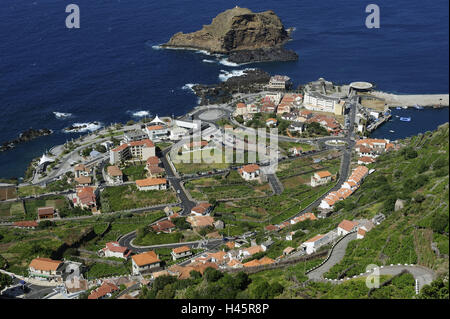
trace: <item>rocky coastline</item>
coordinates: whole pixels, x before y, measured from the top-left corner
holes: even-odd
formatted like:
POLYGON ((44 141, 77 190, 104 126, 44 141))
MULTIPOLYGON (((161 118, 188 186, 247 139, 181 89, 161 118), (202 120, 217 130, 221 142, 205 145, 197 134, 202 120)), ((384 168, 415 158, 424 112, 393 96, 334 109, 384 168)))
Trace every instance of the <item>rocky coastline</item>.
POLYGON ((298 61, 298 55, 295 51, 286 49, 282 46, 272 48, 263 48, 252 50, 245 50, 235 51, 229 54, 228 61, 239 64, 248 63, 262 62, 287 61, 298 61))
POLYGON ((15 148, 17 144, 18 144, 30 141, 39 137, 49 135, 53 133, 53 131, 49 129, 46 128, 42 129, 33 129, 31 128, 19 134, 18 138, 8 141, 4 142, 0 147, 0 152, 6 151, 15 148))
POLYGON ((240 93, 256 93, 262 91, 264 87, 270 80, 270 74, 260 69, 250 69, 244 70, 244 74, 240 76, 234 76, 229 78, 224 82, 218 84, 206 85, 199 84, 192 87, 195 93, 200 99, 199 105, 216 104, 227 103, 231 101, 233 97, 233 94, 240 93))

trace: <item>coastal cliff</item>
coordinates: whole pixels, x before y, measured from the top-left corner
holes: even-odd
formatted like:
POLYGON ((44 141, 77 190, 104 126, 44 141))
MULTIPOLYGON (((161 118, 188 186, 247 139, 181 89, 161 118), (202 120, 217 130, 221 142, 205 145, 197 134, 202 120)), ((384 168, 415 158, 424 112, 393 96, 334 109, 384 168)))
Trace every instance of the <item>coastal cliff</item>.
POLYGON ((259 13, 255 13, 246 8, 236 7, 225 11, 215 17, 210 25, 204 25, 201 30, 191 33, 185 34, 181 32, 176 33, 167 43, 162 45, 162 47, 185 48, 189 48, 206 50, 212 53, 226 54, 230 54, 230 61, 239 63, 263 61, 276 61, 297 60, 298 56, 295 52, 284 49, 282 45, 289 40, 289 33, 284 27, 278 16, 271 10, 259 13))

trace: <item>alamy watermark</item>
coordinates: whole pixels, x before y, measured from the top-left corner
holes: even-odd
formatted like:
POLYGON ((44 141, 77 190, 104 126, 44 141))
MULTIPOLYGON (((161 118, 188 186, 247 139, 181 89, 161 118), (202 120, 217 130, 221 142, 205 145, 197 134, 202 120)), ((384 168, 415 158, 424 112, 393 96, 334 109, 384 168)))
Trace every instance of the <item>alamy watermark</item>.
POLYGON ((373 28, 380 28, 380 9, 378 5, 374 4, 369 4, 368 6, 367 4, 365 11, 366 13, 370 13, 366 18, 365 23, 366 27, 370 29, 373 28))
POLYGON ((367 276, 366 280, 366 284, 367 288, 371 289, 374 288, 379 288, 380 286, 380 267, 374 264, 371 264, 366 267, 366 272, 368 272, 373 271, 367 276))
POLYGON ((70 29, 76 28, 80 28, 80 9, 78 5, 74 4, 70 4, 66 6, 65 12, 70 14, 66 17, 65 23, 67 28, 70 29))
POLYGON ((201 129, 202 125, 200 120, 193 121, 194 127, 192 135, 182 139, 172 146, 170 156, 173 163, 204 163, 208 164, 215 163, 233 163, 240 164, 260 162, 264 164, 266 173, 272 174, 276 171, 278 163, 278 132, 277 128, 270 128, 268 133, 266 128, 253 129, 249 127, 245 130, 229 128, 223 130, 216 130, 213 135, 205 136, 201 129))

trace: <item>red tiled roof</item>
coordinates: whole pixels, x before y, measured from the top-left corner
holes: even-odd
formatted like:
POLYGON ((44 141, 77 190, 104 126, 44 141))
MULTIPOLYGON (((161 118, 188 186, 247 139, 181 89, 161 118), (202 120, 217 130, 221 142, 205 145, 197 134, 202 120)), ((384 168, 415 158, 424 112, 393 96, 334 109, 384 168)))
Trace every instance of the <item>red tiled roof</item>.
POLYGON ((118 242, 110 242, 106 243, 106 249, 113 252, 125 253, 128 249, 129 248, 120 246, 118 242))
POLYGON ((91 293, 88 297, 88 299, 99 299, 120 289, 115 285, 109 282, 103 282, 103 284, 98 288, 91 292, 91 293))
POLYGON ((36 258, 31 261, 29 267, 37 270, 48 271, 56 271, 58 268, 62 263, 62 261, 57 260, 53 260, 49 258, 36 258))
POLYGON ((17 221, 13 223, 14 226, 19 227, 37 227, 38 225, 39 224, 35 221, 17 221))
POLYGON ((159 158, 156 156, 152 156, 148 158, 146 162, 148 166, 149 165, 158 165, 159 163, 159 158))
POLYGON ((157 232, 162 231, 170 230, 171 229, 176 227, 171 221, 167 220, 162 220, 164 221, 161 221, 152 226, 152 229, 157 232))
POLYGON ((183 247, 179 247, 172 249, 172 252, 176 254, 180 254, 181 253, 190 251, 190 247, 188 246, 181 246, 183 247))
POLYGON ((154 251, 147 251, 147 252, 135 255, 132 256, 133 261, 139 266, 144 266, 146 265, 155 263, 160 262, 160 259, 159 259, 154 251))
POLYGON ((138 187, 142 187, 158 185, 165 184, 167 183, 167 180, 164 178, 145 178, 147 179, 136 180, 135 182, 138 187))
POLYGON ((246 165, 242 167, 242 171, 249 173, 255 172, 260 169, 259 165, 255 164, 249 164, 247 165, 246 165))
POLYGON ((55 211, 56 210, 52 207, 42 207, 38 208, 38 216, 51 215, 53 215, 55 211))
POLYGON ((111 176, 123 176, 123 174, 121 170, 116 166, 108 166, 107 169, 107 174, 111 176))
POLYGON ((86 204, 95 203, 95 198, 94 189, 91 187, 82 187, 78 189, 77 190, 77 196, 82 204, 86 204))
POLYGON ((310 239, 304 242, 306 243, 310 243, 315 242, 320 239, 324 237, 324 235, 319 234, 310 239))
POLYGON ((350 221, 346 220, 343 220, 338 226, 339 228, 344 229, 344 230, 349 232, 350 231, 356 226, 357 226, 357 223, 355 222, 350 221))

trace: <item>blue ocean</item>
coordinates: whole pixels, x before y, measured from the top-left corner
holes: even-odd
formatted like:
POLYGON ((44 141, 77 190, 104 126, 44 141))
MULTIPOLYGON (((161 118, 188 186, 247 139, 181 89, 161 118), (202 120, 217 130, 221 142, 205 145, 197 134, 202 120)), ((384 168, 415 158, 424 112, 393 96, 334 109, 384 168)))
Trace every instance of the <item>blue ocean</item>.
MULTIPOLYGON (((180 115, 193 108, 198 100, 186 84, 203 83, 216 83, 245 68, 259 67, 272 74, 285 74, 291 77, 296 85, 322 77, 340 84, 360 80, 373 82, 378 90, 395 93, 448 93, 449 23, 447 0, 422 1, 414 0, 376 1, 380 8, 380 29, 365 28, 366 6, 373 2, 357 0, 279 0, 267 1, 169 0, 161 1, 139 0, 1 0, 0 16, 0 143, 14 138, 22 131, 29 128, 50 128, 56 133, 19 145, 16 149, 0 153, 0 177, 22 177, 30 159, 41 155, 46 149, 79 135, 63 133, 62 129, 72 124, 98 121, 104 125, 138 118, 147 112, 153 115, 180 115), (298 52, 300 59, 296 62, 268 63, 239 66, 221 63, 221 58, 194 51, 168 50, 158 49, 158 45, 167 41, 176 31, 191 32, 199 29, 219 13, 236 5, 258 11, 273 10, 281 19, 286 27, 294 27, 293 38, 286 46, 298 52), (67 29, 65 7, 70 3, 76 3, 81 9, 81 29, 67 29), (70 117, 57 117, 53 112, 70 113, 70 117)), ((432 129, 448 120, 448 109, 443 111, 427 110, 431 119, 421 119, 421 113, 412 111, 412 122, 421 120, 421 124, 402 133, 400 128, 396 130, 397 138, 432 129)))

